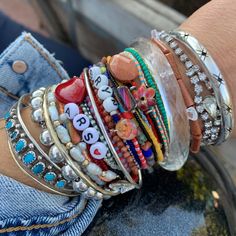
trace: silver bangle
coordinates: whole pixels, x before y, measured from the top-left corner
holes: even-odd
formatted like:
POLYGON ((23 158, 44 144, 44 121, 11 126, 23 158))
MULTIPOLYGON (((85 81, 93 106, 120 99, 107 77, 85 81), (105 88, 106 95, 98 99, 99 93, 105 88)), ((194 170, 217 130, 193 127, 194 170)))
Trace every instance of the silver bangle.
POLYGON ((195 54, 199 59, 206 69, 210 76, 210 80, 217 99, 219 100, 222 119, 222 123, 221 125, 222 131, 218 140, 217 139, 217 144, 224 142, 229 137, 232 132, 234 123, 233 110, 232 102, 230 97, 230 93, 227 85, 220 70, 212 57, 206 48, 194 37, 188 33, 181 31, 172 31, 171 34, 186 44, 195 54))
POLYGON ((152 36, 157 38, 168 45, 172 49, 186 69, 186 74, 189 78, 192 85, 193 83, 195 95, 194 100, 196 106, 195 108, 197 112, 199 117, 202 121, 204 126, 202 143, 208 145, 216 143, 219 136, 221 121, 218 117, 220 115, 220 111, 219 104, 216 103, 214 96, 207 96, 203 98, 202 96, 203 88, 202 86, 204 83, 207 90, 211 90, 212 87, 204 72, 201 70, 199 65, 193 63, 189 58, 183 51, 176 38, 165 32, 156 33, 158 32, 152 32, 152 36), (208 104, 211 104, 212 100, 214 100, 215 111, 211 113, 211 110, 207 108, 208 104), (202 85, 199 83, 203 82, 202 85))
POLYGON ((21 116, 21 108, 23 100, 27 99, 27 95, 20 97, 18 102, 11 110, 10 114, 12 114, 6 121, 6 127, 9 139, 8 144, 13 158, 21 170, 35 181, 41 185, 45 188, 55 193, 67 196, 75 196, 77 195, 72 188, 66 188, 69 186, 66 182, 62 177, 60 168, 52 163, 49 159, 45 157, 45 153, 37 143, 35 139, 32 137, 21 116), (12 122, 13 125, 10 127, 8 122, 12 122), (63 182, 63 186, 61 185, 63 182))

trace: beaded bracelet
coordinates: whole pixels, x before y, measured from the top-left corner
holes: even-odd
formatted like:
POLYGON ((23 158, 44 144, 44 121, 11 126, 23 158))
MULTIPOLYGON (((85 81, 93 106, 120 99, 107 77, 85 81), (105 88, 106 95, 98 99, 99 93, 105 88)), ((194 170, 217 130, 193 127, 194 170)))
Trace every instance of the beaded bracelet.
POLYGON ((170 129, 169 144, 169 153, 165 157, 163 162, 160 162, 160 165, 164 168, 170 170, 175 170, 180 168, 184 164, 188 157, 189 152, 190 136, 190 128, 185 105, 180 88, 176 80, 172 69, 168 61, 165 56, 162 52, 151 40, 147 39, 140 39, 131 46, 135 47, 145 59, 146 64, 147 64, 160 91, 166 110, 168 117, 170 129))
POLYGON ((96 105, 93 94, 92 89, 91 90, 88 74, 88 69, 86 68, 83 73, 84 73, 85 84, 87 91, 88 95, 93 106, 94 111, 98 125, 100 128, 111 151, 115 160, 127 179, 131 184, 137 188, 138 188, 141 186, 142 182, 141 172, 139 170, 139 180, 138 184, 135 182, 134 181, 130 175, 126 170, 122 164, 112 144, 111 140, 110 140, 105 127, 98 111, 96 105))
POLYGON ((194 103, 185 85, 179 72, 173 56, 167 47, 165 47, 163 43, 154 38, 153 40, 156 45, 160 48, 165 55, 171 66, 177 80, 180 88, 187 108, 187 112, 192 113, 189 117, 190 123, 190 128, 192 137, 191 146, 190 150, 194 153, 196 153, 199 151, 202 137, 200 124, 199 123, 198 116, 195 114, 197 113, 195 109, 194 103))
MULTIPOLYGON (((112 92, 113 94, 112 88, 107 85, 108 84, 107 77, 103 76, 105 81, 107 82, 107 84, 102 86, 97 83, 96 86, 98 88, 97 95, 99 98, 104 100, 102 105, 106 111, 112 113, 116 112, 117 113, 118 111, 116 106, 115 106, 112 108, 111 104, 109 107, 109 103, 111 103, 113 98, 112 97, 112 92), (107 90, 111 91, 111 92, 108 97, 103 97, 106 95, 104 91, 108 91, 107 90)), ((140 159, 142 168, 147 168, 147 165, 143 155, 141 151, 138 143, 136 139, 134 138, 130 141, 125 141, 128 145, 134 157, 137 156, 138 159, 140 159), (132 145, 131 146, 131 142, 134 144, 132 145)), ((119 131, 118 130, 118 134, 121 138, 122 139, 127 139, 125 138, 131 139, 128 137, 124 137, 119 135, 119 131)), ((114 129, 115 123, 113 126, 109 127, 110 129, 114 129)), ((119 125, 119 120, 117 120, 117 128, 119 125)), ((97 79, 95 79, 93 84, 96 83, 97 79)), ((99 83, 105 83, 103 80, 99 80, 102 81, 99 83)), ((132 165, 133 165, 133 163, 129 163, 132 165)), ((132 121, 128 120, 126 121, 130 121, 130 122, 132 121)), ((103 112, 102 110, 101 113, 103 112)), ((127 120, 122 120, 125 121, 127 120)))
MULTIPOLYGON (((148 115, 147 113, 146 116, 150 116, 153 121, 154 119, 155 124, 152 126, 155 133, 156 127, 154 127, 154 125, 156 126, 157 124, 157 130, 160 137, 161 137, 164 148, 164 152, 168 153, 169 147, 169 140, 167 132, 165 126, 162 121, 161 116, 157 107, 158 106, 152 106, 148 111, 148 115), (149 114, 150 109, 151 111, 149 114)), ((125 56, 129 57, 134 61, 139 73, 139 81, 141 82, 141 86, 137 89, 136 86, 131 87, 132 92, 136 99, 136 100, 140 100, 141 105, 142 107, 142 102, 143 98, 148 99, 153 97, 149 96, 148 97, 149 91, 148 93, 149 89, 144 88, 144 85, 146 85, 146 81, 139 63, 131 53, 124 51, 126 52, 120 53, 123 54, 125 56)), ((146 118, 148 119, 147 123, 150 123, 150 119, 146 118)))
POLYGON ((155 93, 155 98, 162 117, 167 131, 168 134, 169 132, 169 126, 166 114, 164 105, 159 91, 155 83, 154 82, 152 75, 149 70, 147 66, 142 58, 138 52, 133 48, 126 48, 125 51, 130 52, 136 59, 139 63, 141 67, 145 77, 148 85, 154 89, 156 94, 155 93))

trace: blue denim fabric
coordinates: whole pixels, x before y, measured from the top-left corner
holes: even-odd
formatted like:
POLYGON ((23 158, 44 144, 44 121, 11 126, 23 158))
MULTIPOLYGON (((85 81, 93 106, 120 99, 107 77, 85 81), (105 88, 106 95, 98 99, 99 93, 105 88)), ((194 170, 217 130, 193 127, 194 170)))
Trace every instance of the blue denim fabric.
MULTIPOLYGON (((6 176, 0 175, 0 233, 8 235, 64 235, 66 236, 81 235, 90 223, 101 205, 101 202, 92 200, 88 201, 80 197, 71 198, 47 193, 34 189, 6 176)), ((15 40, 0 56, 0 118, 5 113, 16 100, 15 96, 18 97, 25 93, 30 92, 37 88, 57 83, 63 79, 69 79, 68 75, 58 62, 49 52, 28 33, 24 33, 15 40), (27 65, 27 69, 25 73, 21 74, 14 72, 11 65, 17 60, 23 60, 27 65)))

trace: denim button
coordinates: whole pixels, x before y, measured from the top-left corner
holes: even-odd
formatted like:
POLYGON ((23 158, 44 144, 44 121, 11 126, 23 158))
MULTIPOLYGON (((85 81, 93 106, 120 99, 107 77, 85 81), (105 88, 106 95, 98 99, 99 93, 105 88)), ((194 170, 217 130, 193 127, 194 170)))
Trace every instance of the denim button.
POLYGON ((19 74, 25 73, 27 69, 27 64, 23 61, 21 60, 17 60, 13 62, 12 67, 13 71, 19 74))

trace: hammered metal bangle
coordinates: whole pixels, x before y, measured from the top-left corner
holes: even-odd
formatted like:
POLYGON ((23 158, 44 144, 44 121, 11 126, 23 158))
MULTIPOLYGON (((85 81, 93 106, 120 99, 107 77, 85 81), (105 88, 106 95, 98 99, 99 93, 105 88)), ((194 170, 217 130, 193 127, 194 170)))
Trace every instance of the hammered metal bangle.
POLYGON ((215 93, 217 99, 220 105, 220 109, 222 117, 222 122, 221 127, 222 131, 219 138, 216 143, 220 144, 229 138, 230 134, 232 133, 234 122, 233 111, 233 107, 231 99, 230 94, 226 81, 225 81, 221 72, 214 60, 207 49, 194 37, 187 32, 179 31, 175 31, 171 32, 171 36, 172 35, 186 44, 194 53, 199 59, 205 67, 207 72, 210 76, 210 80, 215 93))

